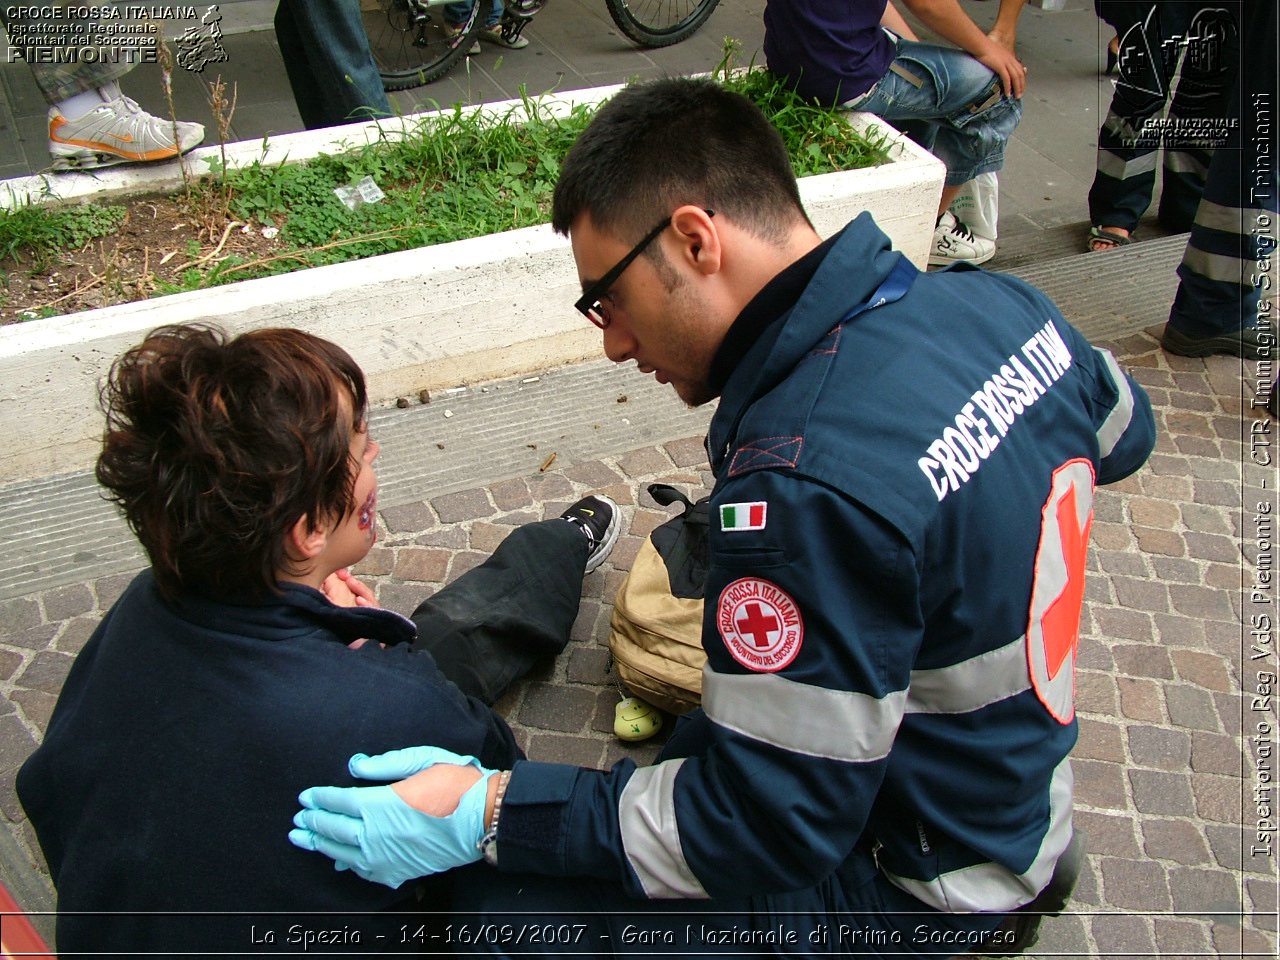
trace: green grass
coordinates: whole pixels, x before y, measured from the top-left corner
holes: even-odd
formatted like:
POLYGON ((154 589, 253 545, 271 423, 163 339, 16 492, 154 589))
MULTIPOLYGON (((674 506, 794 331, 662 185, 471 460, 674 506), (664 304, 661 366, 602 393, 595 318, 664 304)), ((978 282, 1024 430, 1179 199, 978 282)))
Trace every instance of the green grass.
POLYGON ((27 205, 11 210, 0 210, 0 260, 13 259, 20 263, 30 260, 37 269, 51 261, 59 251, 79 248, 90 241, 109 234, 116 230, 124 219, 127 209, 122 205, 86 205, 70 207, 51 207, 27 205))
MULTIPOLYGON (((349 153, 274 167, 257 164, 228 172, 196 188, 211 194, 220 191, 230 214, 238 220, 279 223, 288 252, 276 262, 232 266, 202 275, 201 286, 442 243, 546 222, 562 157, 590 121, 594 108, 580 105, 558 118, 526 98, 523 108, 498 117, 465 112, 460 108, 422 120, 407 139, 373 143, 349 153), (333 189, 359 180, 371 175, 387 195, 380 202, 349 210, 333 195, 333 189)), ((758 103, 774 121, 786 143, 797 177, 869 166, 887 161, 886 137, 867 138, 851 130, 840 111, 820 108, 802 99, 762 70, 736 74, 724 69, 719 79, 758 103)))
POLYGON ((837 108, 823 107, 801 97, 768 72, 761 70, 733 73, 721 69, 718 74, 722 83, 749 98, 761 108, 781 135, 797 177, 875 166, 888 161, 888 134, 864 136, 852 130, 847 123, 847 112, 837 108))
POLYGON ((301 163, 272 167, 256 164, 228 172, 217 181, 208 181, 198 190, 226 192, 228 211, 237 220, 280 223, 282 241, 296 257, 253 270, 222 271, 225 279, 336 262, 456 240, 546 222, 560 160, 589 120, 588 110, 580 107, 563 119, 552 118, 529 101, 530 121, 518 122, 515 111, 494 119, 455 110, 422 120, 408 139, 380 141, 344 155, 324 156, 301 163), (385 191, 385 199, 350 210, 332 193, 336 187, 354 183, 368 175, 385 191))

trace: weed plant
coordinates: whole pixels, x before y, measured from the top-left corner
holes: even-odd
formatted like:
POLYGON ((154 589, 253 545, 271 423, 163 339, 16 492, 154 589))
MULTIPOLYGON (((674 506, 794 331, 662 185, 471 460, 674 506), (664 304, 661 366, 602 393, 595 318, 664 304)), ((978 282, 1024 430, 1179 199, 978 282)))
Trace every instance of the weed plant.
MULTIPOLYGON (((349 153, 316 157, 308 162, 271 167, 258 164, 226 172, 218 185, 209 181, 208 190, 227 189, 229 215, 245 222, 279 223, 281 237, 289 247, 288 262, 263 264, 251 269, 263 273, 336 262, 456 240, 546 222, 561 158, 590 119, 587 107, 575 108, 566 118, 553 117, 531 100, 523 108, 494 119, 456 107, 450 112, 422 119, 405 139, 384 139, 349 153), (386 194, 383 200, 351 210, 338 200, 333 190, 371 176, 386 194)), ((246 270, 231 268, 234 278, 240 279, 246 270)))
POLYGON ((773 75, 763 70, 731 71, 726 60, 715 74, 724 85, 744 95, 760 106, 782 137, 796 176, 801 177, 878 165, 888 161, 888 133, 875 133, 874 126, 864 136, 848 126, 846 112, 837 108, 825 107, 801 97, 773 75))
POLYGON ((117 229, 125 217, 126 209, 123 205, 87 205, 61 208, 28 205, 11 210, 0 211, 0 260, 13 259, 21 264, 29 258, 35 270, 41 270, 54 261, 61 250, 80 248, 92 240, 109 235, 117 229))

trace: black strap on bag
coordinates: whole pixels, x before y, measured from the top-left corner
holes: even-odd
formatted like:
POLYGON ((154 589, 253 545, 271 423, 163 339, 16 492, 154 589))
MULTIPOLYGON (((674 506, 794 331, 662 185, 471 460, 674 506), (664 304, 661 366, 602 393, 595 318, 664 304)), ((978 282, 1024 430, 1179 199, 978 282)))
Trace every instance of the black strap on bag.
POLYGON ((703 599, 709 563, 708 539, 710 509, 709 496, 694 502, 674 486, 655 482, 647 487, 650 496, 663 507, 679 502, 684 506, 682 512, 661 524, 650 535, 655 547, 666 563, 673 596, 689 599, 703 599))

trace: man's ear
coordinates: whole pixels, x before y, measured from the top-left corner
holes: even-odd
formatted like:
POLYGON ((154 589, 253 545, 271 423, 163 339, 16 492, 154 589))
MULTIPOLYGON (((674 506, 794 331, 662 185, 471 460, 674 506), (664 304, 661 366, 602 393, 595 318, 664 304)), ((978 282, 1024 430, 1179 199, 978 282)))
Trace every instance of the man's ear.
POLYGON ((299 562, 312 560, 321 553, 327 543, 327 533, 321 525, 313 525, 311 516, 305 515, 298 519, 285 535, 285 553, 292 561, 299 562))
POLYGON ((672 216, 672 223, 680 244, 680 256, 687 264, 700 273, 710 275, 720 271, 722 255, 721 238, 713 219, 704 209, 694 205, 686 205, 677 209, 672 216))

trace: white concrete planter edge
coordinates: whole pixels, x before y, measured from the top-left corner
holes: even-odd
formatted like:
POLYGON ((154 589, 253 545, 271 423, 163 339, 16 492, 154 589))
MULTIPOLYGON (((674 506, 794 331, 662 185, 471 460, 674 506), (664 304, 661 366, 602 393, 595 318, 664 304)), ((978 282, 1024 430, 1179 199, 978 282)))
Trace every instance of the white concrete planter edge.
MULTIPOLYGON (((96 455, 103 425, 96 407, 97 386, 113 359, 157 325, 208 319, 234 333, 265 326, 298 326, 342 344, 366 370, 372 402, 381 404, 429 390, 517 375, 599 356, 599 333, 571 310, 580 289, 568 242, 544 225, 65 316, 0 326, 0 429, 9 440, 10 452, 0 463, 0 483, 86 469, 96 455)), ((870 211, 898 248, 923 268, 944 173, 941 162, 895 133, 891 162, 883 166, 801 179, 801 195, 817 230, 826 237, 864 210, 870 211)), ((176 163, 163 170, 117 168, 96 179, 73 175, 55 194, 25 178, 0 183, 0 202, 40 191, 45 200, 98 200, 182 186, 176 163)), ((296 160, 389 135, 414 117, 282 136, 268 143, 264 162, 296 160)), ((541 98, 546 109, 567 111, 573 104, 603 100, 620 88, 613 86, 541 98)), ((227 145, 228 163, 248 163, 265 156, 261 141, 227 145)), ((204 157, 222 151, 214 146, 184 158, 193 170, 205 169, 204 157)), ((879 118, 852 113, 851 124, 891 131, 879 118)), ((521 107, 518 100, 472 108, 502 112, 521 107)))

